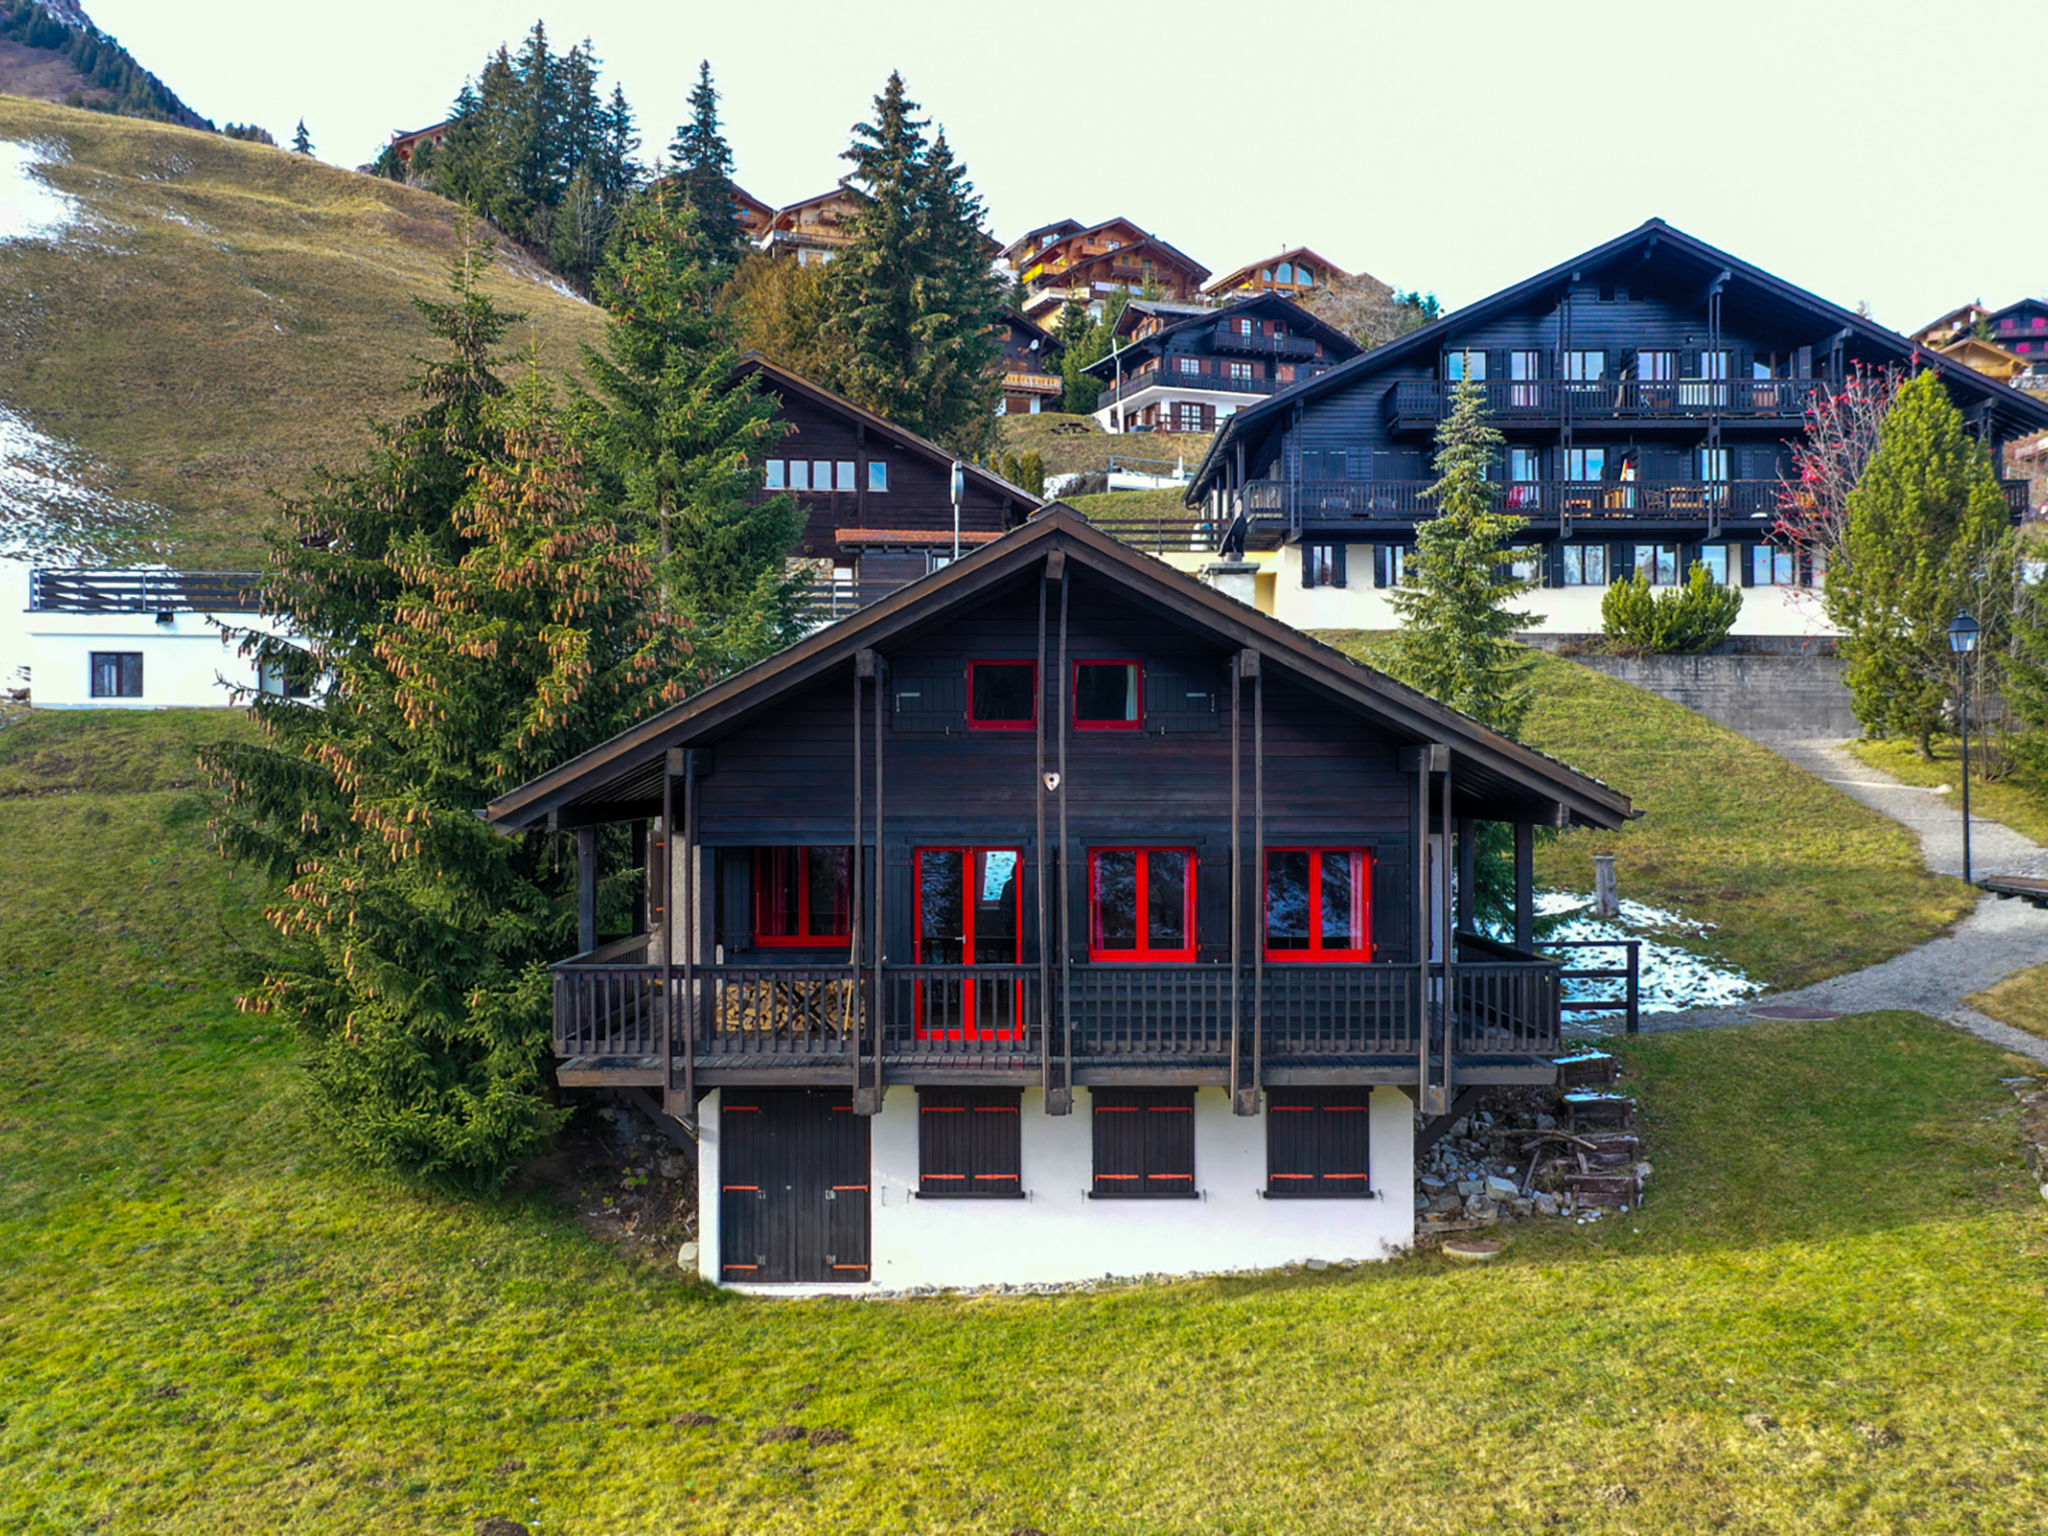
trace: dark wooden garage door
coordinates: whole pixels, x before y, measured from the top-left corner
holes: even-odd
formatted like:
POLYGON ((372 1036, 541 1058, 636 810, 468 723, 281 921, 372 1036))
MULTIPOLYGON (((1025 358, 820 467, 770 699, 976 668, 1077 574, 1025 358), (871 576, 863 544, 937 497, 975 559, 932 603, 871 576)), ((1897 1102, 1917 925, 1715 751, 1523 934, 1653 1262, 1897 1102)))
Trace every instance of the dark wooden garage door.
POLYGON ((835 1091, 727 1089, 721 1117, 721 1266, 727 1281, 799 1283, 865 1281, 869 1278, 869 1122, 853 1112, 849 1094, 835 1091))

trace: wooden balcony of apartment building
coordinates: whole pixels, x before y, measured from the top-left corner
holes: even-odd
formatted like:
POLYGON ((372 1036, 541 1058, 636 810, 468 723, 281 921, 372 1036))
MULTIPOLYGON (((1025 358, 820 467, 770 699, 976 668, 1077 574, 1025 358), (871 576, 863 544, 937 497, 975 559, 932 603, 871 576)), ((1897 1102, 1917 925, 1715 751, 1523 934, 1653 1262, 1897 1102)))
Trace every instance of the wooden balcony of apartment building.
POLYGON ((1269 377, 1236 377, 1214 372, 1187 373, 1170 366, 1152 366, 1136 372, 1124 372, 1120 385, 1113 375, 1099 397, 1098 406, 1105 406, 1129 399, 1147 389, 1156 388, 1214 391, 1241 394, 1269 394, 1291 386, 1293 381, 1279 381, 1269 377))
MULTIPOLYGON (((1487 414, 1498 425, 1545 425, 1559 422, 1568 414, 1571 421, 1685 425, 1716 417, 1724 421, 1795 425, 1803 420, 1810 404, 1834 386, 1824 379, 1645 380, 1633 379, 1574 380, 1552 378, 1535 380, 1490 379, 1481 382, 1487 414)), ((1384 396, 1386 427, 1395 432, 1432 432, 1450 409, 1458 384, 1450 381, 1398 381, 1384 396)))
POLYGON ((1035 1079, 1055 1061, 1072 1081, 1224 1082, 1235 1062, 1253 1062, 1264 1083, 1412 1079, 1426 1032, 1434 1056, 1459 1062, 1464 1082, 1534 1080, 1545 1072, 1534 1061, 1561 1048, 1564 962, 1460 933, 1450 966, 1405 964, 958 965, 730 964, 666 967, 648 963, 644 935, 554 966, 554 1041, 563 1083, 677 1084, 686 1072, 695 1083, 850 1080, 858 1062, 879 1063, 883 1080, 1014 1082, 1035 1079))
POLYGON ((1025 393, 1053 394, 1064 392, 1065 382, 1061 376, 1005 367, 1002 379, 1004 390, 1025 393))

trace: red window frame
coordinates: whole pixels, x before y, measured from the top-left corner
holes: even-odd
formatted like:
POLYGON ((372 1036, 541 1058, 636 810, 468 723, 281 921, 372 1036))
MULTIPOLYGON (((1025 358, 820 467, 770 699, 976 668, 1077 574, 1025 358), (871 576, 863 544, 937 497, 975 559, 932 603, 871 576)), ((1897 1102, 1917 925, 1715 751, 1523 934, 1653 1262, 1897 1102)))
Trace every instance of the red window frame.
POLYGON ((1141 731, 1143 727, 1144 666, 1140 658, 1086 658, 1074 662, 1071 684, 1073 689, 1073 723, 1076 730, 1091 731, 1141 731), (1083 721, 1079 715, 1079 682, 1082 668, 1088 666, 1107 666, 1132 668, 1137 714, 1136 719, 1111 721, 1083 721))
POLYGON ((808 845, 792 847, 781 845, 755 848, 753 863, 753 939, 757 947, 813 948, 849 942, 852 904, 850 847, 831 847, 830 851, 848 852, 848 927, 840 932, 817 932, 811 926, 810 893, 810 856, 818 849, 808 845), (764 867, 770 858, 779 853, 796 853, 799 857, 798 890, 799 905, 798 924, 800 932, 794 935, 768 935, 767 928, 769 885, 764 876, 764 867))
POLYGON ((1306 949, 1275 950, 1271 945, 1270 865, 1262 874, 1261 894, 1262 938, 1267 963, 1369 963, 1373 957, 1372 899, 1375 869, 1371 850, 1359 847, 1329 846, 1267 846, 1267 860, 1280 853, 1306 853, 1310 855, 1309 888, 1310 944, 1306 949), (1353 860, 1353 904, 1359 914, 1362 948, 1332 949, 1323 947, 1321 887, 1323 855, 1333 853, 1348 854, 1353 860))
MULTIPOLYGON (((1016 892, 1017 912, 1015 954, 1010 962, 963 961, 962 965, 1022 963, 1024 918, 1023 885, 1025 866, 1021 847, 939 845, 916 848, 912 860, 912 884, 913 964, 924 965, 922 865, 927 854, 961 854, 967 879, 962 895, 963 951, 971 957, 976 951, 975 914, 976 905, 972 885, 977 855, 1008 853, 1016 855, 1016 892)), ((956 983, 940 980, 939 985, 960 985, 963 989, 959 1002, 960 1028, 928 1028, 926 1020, 927 980, 919 979, 914 989, 914 1037, 920 1040, 983 1041, 1015 1041, 1025 1039, 1028 1028, 1023 980, 1015 981, 1010 1025, 983 1028, 977 1020, 979 985, 967 980, 956 983)))
POLYGON ((970 730, 1001 731, 1030 731, 1037 726, 1041 691, 1036 662, 1021 660, 981 660, 969 662, 967 680, 967 717, 970 730), (1030 718, 1020 721, 982 721, 974 715, 975 681, 975 670, 983 668, 1027 668, 1031 676, 1032 698, 1032 712, 1030 718))
POLYGON ((1197 941, 1196 918, 1196 892, 1199 862, 1195 848, 1158 848, 1122 846, 1091 848, 1088 853, 1089 959, 1093 962, 1126 963, 1191 963, 1196 959, 1197 941), (1100 856, 1112 853, 1131 853, 1137 856, 1136 884, 1138 900, 1137 932, 1138 948, 1130 950, 1109 950, 1101 943, 1101 914, 1098 902, 1098 869, 1100 856), (1185 856, 1187 873, 1184 896, 1184 932, 1188 941, 1184 947, 1170 950, 1149 947, 1149 856, 1155 853, 1170 853, 1185 856))

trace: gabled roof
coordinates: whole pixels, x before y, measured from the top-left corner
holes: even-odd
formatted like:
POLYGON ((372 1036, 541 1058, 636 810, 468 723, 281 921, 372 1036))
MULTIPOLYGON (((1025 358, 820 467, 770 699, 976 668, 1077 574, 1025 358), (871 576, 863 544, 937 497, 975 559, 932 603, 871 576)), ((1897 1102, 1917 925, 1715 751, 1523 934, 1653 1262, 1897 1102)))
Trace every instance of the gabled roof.
POLYGON ((737 368, 740 374, 760 374, 775 392, 799 395, 819 407, 857 420, 886 442, 899 446, 939 466, 960 463, 968 480, 1000 497, 1016 501, 1027 512, 1043 505, 1042 499, 988 470, 965 459, 773 361, 756 351, 743 355, 737 368))
POLYGON ((1128 252, 1153 247, 1165 253, 1194 274, 1197 284, 1209 276, 1209 269, 1163 239, 1146 231, 1132 220, 1119 217, 1062 235, 1045 249, 1050 250, 1068 242, 1077 241, 1115 227, 1127 228, 1135 238, 1116 250, 1077 257, 1069 266, 1083 262, 1121 256, 1128 252))
POLYGON ((1318 273, 1317 284, 1325 282, 1331 277, 1348 278, 1354 275, 1307 247, 1294 247, 1248 264, 1206 285, 1205 292, 1221 292, 1231 288, 1262 270, 1276 268, 1283 263, 1299 263, 1305 257, 1318 273))
POLYGON ((1073 219, 1062 219, 1028 230, 1005 246, 1002 255, 1014 263, 1020 256, 1036 253, 1038 237, 1050 234, 1057 238, 1080 231, 1085 227, 1073 219))
POLYGON ((2004 369, 2008 374, 2023 371, 2027 365, 2026 359, 2005 348, 1971 334, 1964 334, 1953 341, 1934 346, 1931 350, 1962 363, 1980 372, 1988 373, 1993 369, 2004 369))
POLYGON ((1907 338, 1671 226, 1654 217, 1634 229, 1325 372, 1235 413, 1223 423, 1188 488, 1188 505, 1196 504, 1229 451, 1303 404, 1358 385, 1390 366, 1419 357, 1433 357, 1449 338, 1603 271, 1652 259, 1667 265, 1683 262, 1702 283, 1719 283, 1763 306, 1803 313, 1822 331, 1860 341, 1866 350, 1902 365, 1923 362, 1949 382, 1988 401, 2012 436, 2048 427, 2048 405, 1957 362, 1920 349, 1907 338))
POLYGON ((1951 335, 1960 330, 1973 328, 1979 321, 1988 319, 1991 313, 1980 301, 1972 301, 1940 316, 1911 333, 1909 339, 1917 343, 1925 343, 1935 337, 1951 335))
POLYGON ((844 674, 860 650, 889 647, 953 615, 970 611, 1000 587, 1030 578, 1057 552, 1070 580, 1077 573, 1112 584, 1120 595, 1220 647, 1257 650, 1264 664, 1311 690, 1336 709, 1367 719, 1399 741, 1450 747, 1455 814, 1616 829, 1636 815, 1626 795, 1517 742, 1104 534, 1071 508, 1055 503, 1017 530, 639 724, 490 803, 484 814, 506 831, 530 827, 560 816, 573 823, 611 815, 656 795, 667 749, 716 739, 796 692, 844 674))
POLYGON ((734 202, 741 207, 764 218, 771 218, 776 211, 772 206, 753 196, 736 183, 731 183, 734 202))
MULTIPOLYGON (((1218 324, 1243 314, 1258 313, 1284 316, 1292 334, 1310 336, 1321 341, 1329 355, 1347 360, 1362 351, 1355 339, 1311 313, 1285 294, 1262 291, 1224 305, 1173 305, 1133 299, 1118 322, 1117 334, 1128 334, 1123 320, 1133 311, 1167 317, 1182 317, 1136 344, 1152 350, 1183 330, 1218 324)), ((1114 369, 1118 353, 1114 353, 1089 366, 1088 373, 1114 369)), ((1128 349, 1119 349, 1119 353, 1128 355, 1128 349)))
POLYGON ((1001 313, 1003 322, 1015 330, 1020 330, 1040 342, 1042 350, 1063 350, 1065 344, 1059 337, 1036 322, 1015 307, 1005 307, 1001 313))
POLYGON ((1990 313, 1985 317, 1987 322, 1994 323, 2010 315, 2025 313, 2048 313, 2048 299, 2032 298, 2023 298, 1990 313))

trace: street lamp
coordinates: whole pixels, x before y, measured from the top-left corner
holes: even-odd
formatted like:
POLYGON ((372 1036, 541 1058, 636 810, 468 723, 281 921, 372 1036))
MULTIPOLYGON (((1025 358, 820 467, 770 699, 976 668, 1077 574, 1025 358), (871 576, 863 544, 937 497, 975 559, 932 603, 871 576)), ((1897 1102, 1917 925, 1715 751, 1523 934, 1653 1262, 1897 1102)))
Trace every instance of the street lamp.
POLYGON ((1971 614, 1966 611, 1957 614, 1946 631, 1952 650, 1960 659, 1961 678, 1960 723, 1962 752, 1963 876, 1967 883, 1972 880, 1970 829, 1970 780, 1969 757, 1970 731, 1968 710, 1969 696, 1969 658, 1976 648, 1981 627, 1971 614))

